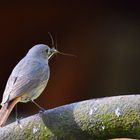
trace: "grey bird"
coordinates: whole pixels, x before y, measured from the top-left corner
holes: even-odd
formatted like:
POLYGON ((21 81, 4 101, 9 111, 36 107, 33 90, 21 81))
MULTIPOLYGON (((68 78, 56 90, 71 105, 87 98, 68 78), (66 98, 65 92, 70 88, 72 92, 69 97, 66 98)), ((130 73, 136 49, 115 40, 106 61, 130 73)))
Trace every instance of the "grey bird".
POLYGON ((4 125, 10 114, 10 113, 14 107, 18 102, 26 102, 33 101, 42 93, 46 86, 48 82, 50 75, 50 71, 48 61, 54 54, 58 52, 55 48, 50 48, 49 46, 42 44, 38 44, 31 48, 23 59, 16 65, 11 74, 7 82, 5 90, 3 96, 1 104, 2 107, 0 111, 0 127, 2 127, 4 125))

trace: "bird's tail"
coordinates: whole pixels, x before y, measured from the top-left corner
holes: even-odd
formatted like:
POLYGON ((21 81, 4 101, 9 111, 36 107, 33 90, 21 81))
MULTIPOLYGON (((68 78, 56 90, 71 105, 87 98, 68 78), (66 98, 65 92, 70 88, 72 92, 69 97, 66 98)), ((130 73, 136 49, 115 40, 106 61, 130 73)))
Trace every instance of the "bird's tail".
POLYGON ((2 108, 0 110, 0 127, 4 126, 4 125, 6 122, 11 112, 16 104, 20 101, 21 97, 20 97, 13 99, 13 100, 2 105, 2 108))

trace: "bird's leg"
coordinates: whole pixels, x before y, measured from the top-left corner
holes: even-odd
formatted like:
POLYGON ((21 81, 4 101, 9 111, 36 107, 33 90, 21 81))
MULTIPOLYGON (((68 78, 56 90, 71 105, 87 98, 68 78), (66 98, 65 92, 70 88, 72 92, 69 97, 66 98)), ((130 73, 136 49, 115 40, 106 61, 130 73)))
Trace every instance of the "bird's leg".
POLYGON ((33 100, 31 100, 32 102, 33 103, 42 111, 44 112, 46 110, 38 104, 33 100))
POLYGON ((21 123, 19 118, 18 120, 18 111, 17 104, 15 106, 15 110, 16 120, 17 124, 21 127, 19 128, 22 128, 21 123))
POLYGON ((18 117, 18 113, 17 109, 18 111, 17 107, 17 103, 15 106, 15 114, 16 122, 19 123, 18 117))

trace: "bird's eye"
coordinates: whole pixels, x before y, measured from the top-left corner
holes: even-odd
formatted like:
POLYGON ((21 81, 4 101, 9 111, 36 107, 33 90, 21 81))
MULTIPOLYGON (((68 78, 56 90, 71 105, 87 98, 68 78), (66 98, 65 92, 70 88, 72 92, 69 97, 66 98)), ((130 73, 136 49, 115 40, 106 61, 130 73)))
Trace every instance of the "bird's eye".
POLYGON ((50 50, 46 49, 46 53, 48 53, 48 51, 50 50))

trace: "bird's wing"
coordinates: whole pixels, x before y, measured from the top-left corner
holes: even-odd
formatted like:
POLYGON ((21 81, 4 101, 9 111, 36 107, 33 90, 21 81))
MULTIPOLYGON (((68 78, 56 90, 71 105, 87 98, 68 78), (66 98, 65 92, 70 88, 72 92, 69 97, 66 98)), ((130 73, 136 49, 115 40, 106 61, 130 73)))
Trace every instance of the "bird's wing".
POLYGON ((42 82, 49 79, 49 66, 37 60, 35 60, 29 59, 29 60, 24 58, 19 62, 12 72, 9 78, 3 95, 3 99, 1 104, 6 103, 4 102, 10 101, 15 98, 21 96, 26 93, 27 93, 36 87, 42 82))

